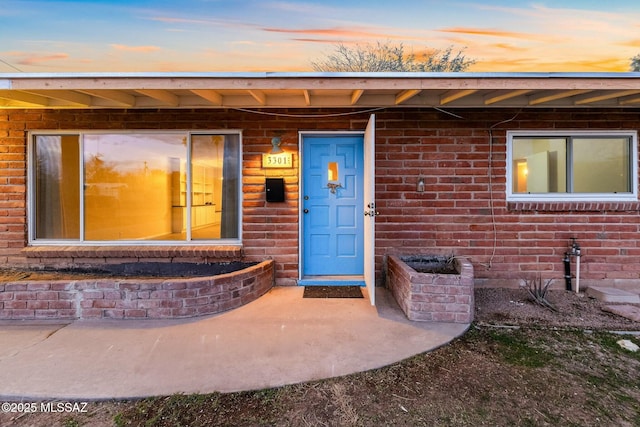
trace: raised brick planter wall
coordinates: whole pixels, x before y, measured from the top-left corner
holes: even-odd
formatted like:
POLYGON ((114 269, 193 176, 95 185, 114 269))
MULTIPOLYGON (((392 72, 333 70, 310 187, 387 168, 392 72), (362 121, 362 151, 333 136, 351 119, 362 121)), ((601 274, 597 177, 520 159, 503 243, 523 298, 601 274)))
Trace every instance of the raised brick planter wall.
POLYGON ((387 286, 409 320, 418 321, 472 323, 474 314, 474 278, 473 267, 467 259, 455 257, 454 265, 459 274, 443 274, 419 273, 396 256, 390 254, 387 258, 387 286))
POLYGON ((268 291, 274 285, 274 261, 268 260, 236 272, 206 277, 171 279, 124 279, 110 278, 74 281, 19 281, 0 284, 0 319, 49 319, 64 320, 87 319, 164 319, 187 318, 218 313, 242 306, 258 298, 268 291))

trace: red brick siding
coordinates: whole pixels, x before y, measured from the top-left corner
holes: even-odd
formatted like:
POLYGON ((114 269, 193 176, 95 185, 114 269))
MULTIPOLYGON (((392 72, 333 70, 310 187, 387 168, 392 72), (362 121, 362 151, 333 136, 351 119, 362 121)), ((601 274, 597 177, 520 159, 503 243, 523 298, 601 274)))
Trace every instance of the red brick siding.
POLYGON ((377 206, 381 214, 376 220, 377 255, 422 253, 453 254, 468 257, 474 265, 476 284, 515 285, 526 275, 541 273, 544 277, 557 278, 557 285, 564 286, 562 258, 571 237, 577 237, 582 248, 581 275, 583 285, 597 281, 621 284, 623 280, 640 280, 640 266, 631 255, 639 253, 637 241, 640 236, 639 203, 505 203, 506 130, 521 129, 605 129, 638 130, 640 123, 638 112, 574 110, 531 110, 520 112, 514 120, 492 128, 493 146, 489 146, 489 129, 496 123, 513 118, 517 111, 493 110, 489 111, 455 110, 465 120, 430 111, 395 113, 399 116, 388 121, 385 114, 378 114, 377 130, 377 206), (425 193, 416 193, 415 188, 419 176, 425 177, 425 193), (495 235, 491 209, 490 181, 493 188, 495 235), (491 152, 491 181, 488 169, 491 152))
POLYGON ((0 237, 0 263, 20 263, 20 257, 15 257, 25 243, 26 215, 26 147, 25 140, 27 121, 40 119, 41 114, 18 111, 14 112, 0 111, 0 237))
MULTIPOLYGON (((529 129, 606 129, 639 130, 640 116, 633 110, 550 109, 514 110, 451 110, 464 119, 431 109, 389 109, 377 112, 376 165, 377 174, 376 265, 381 284, 384 255, 418 253, 453 254, 467 257, 474 265, 477 284, 513 285, 526 275, 538 273, 561 280, 563 273, 562 258, 571 236, 577 237, 583 250, 581 280, 617 282, 640 281, 640 265, 634 257, 640 253, 640 223, 637 203, 611 204, 508 204, 505 199, 506 147, 506 130, 529 129), (425 180, 425 193, 416 193, 416 182, 421 175, 425 180), (493 127, 493 145, 489 145, 489 129, 493 127)), ((27 262, 21 250, 26 244, 26 134, 27 130, 140 129, 239 129, 243 131, 243 251, 245 259, 259 261, 269 258, 275 259, 277 285, 294 285, 298 272, 298 164, 298 132, 306 130, 364 130, 369 114, 327 117, 332 110, 295 110, 277 111, 288 114, 320 114, 324 117, 286 117, 225 110, 28 110, 0 110, 0 264, 13 265, 27 262), (282 135, 284 149, 293 153, 295 169, 265 170, 261 168, 261 155, 271 148, 270 140, 275 134, 282 135), (265 203, 264 180, 265 176, 285 176, 286 203, 265 203)))

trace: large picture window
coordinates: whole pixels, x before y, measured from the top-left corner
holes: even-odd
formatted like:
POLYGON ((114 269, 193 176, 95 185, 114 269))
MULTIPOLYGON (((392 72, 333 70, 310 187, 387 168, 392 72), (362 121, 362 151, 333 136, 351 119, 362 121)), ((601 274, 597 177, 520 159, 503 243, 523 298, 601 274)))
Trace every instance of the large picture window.
POLYGON ((637 200, 637 134, 633 132, 612 132, 592 133, 579 132, 508 132, 507 199, 515 200, 637 200))
POLYGON ((99 133, 84 132, 75 134, 33 134, 31 140, 31 211, 30 240, 41 241, 115 242, 132 241, 137 242, 239 240, 241 163, 240 133, 141 132, 137 133, 99 133))

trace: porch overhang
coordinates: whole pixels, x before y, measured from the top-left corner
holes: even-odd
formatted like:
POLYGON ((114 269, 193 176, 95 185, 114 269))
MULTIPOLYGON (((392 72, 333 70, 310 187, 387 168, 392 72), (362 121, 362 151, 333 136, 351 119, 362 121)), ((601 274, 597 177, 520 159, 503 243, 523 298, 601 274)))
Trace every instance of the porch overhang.
POLYGON ((411 107, 454 108, 640 108, 640 73, 301 73, 257 72, 253 73, 88 73, 58 74, 42 73, 0 74, 0 108, 21 109, 185 109, 216 108, 220 109, 257 108, 384 108, 411 107))

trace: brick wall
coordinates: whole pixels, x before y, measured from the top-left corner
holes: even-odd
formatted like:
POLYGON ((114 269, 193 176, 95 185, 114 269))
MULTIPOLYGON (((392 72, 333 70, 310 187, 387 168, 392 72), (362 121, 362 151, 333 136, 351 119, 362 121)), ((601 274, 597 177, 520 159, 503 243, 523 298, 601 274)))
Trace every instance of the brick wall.
POLYGON ((474 264, 476 285, 493 285, 516 286, 523 277, 538 273, 547 278, 558 278, 554 286, 564 286, 562 259, 571 237, 577 237, 582 248, 581 269, 581 287, 595 282, 622 285, 630 281, 640 283, 640 266, 635 257, 639 254, 640 222, 638 203, 604 203, 508 204, 505 199, 506 167, 506 130, 531 129, 613 129, 636 130, 640 129, 640 117, 636 111, 604 110, 558 110, 489 110, 484 112, 468 110, 454 110, 463 120, 434 111, 413 111, 379 115, 377 138, 377 206, 382 215, 377 218, 376 231, 379 258, 386 254, 430 253, 465 256, 474 264), (415 191, 418 176, 425 178, 426 191, 422 194, 415 191), (493 127, 493 146, 489 142, 489 129, 495 124, 515 117, 512 121, 493 127))
POLYGON ((49 319, 64 320, 87 319, 163 319, 188 318, 219 313, 241 306, 255 300, 271 289, 274 283, 273 261, 265 261, 235 272, 209 277, 166 279, 125 279, 109 278, 88 280, 22 281, 0 283, 0 319, 31 319, 40 320, 49 319))
POLYGON ((453 261, 457 274, 419 273, 397 256, 391 255, 387 257, 387 268, 386 285, 409 320, 416 321, 439 322, 472 323, 474 316, 474 279, 473 266, 467 259, 456 257, 453 261))
POLYGON ((0 264, 21 264, 24 260, 19 254, 20 249, 25 246, 26 212, 26 157, 25 128, 27 122, 41 119, 41 114, 18 111, 9 112, 0 110, 0 260, 0 264))
MULTIPOLYGON (((379 215, 376 219, 376 261, 379 283, 383 282, 383 263, 385 255, 426 253, 465 256, 474 264, 476 284, 513 286, 524 276, 540 273, 546 278, 558 278, 558 284, 563 286, 563 256, 571 237, 577 237, 583 250, 581 280, 585 286, 595 281, 622 284, 640 281, 640 265, 635 258, 640 252, 640 223, 637 203, 610 203, 508 204, 505 200, 506 130, 527 129, 613 129, 636 130, 640 128, 640 116, 634 110, 542 109, 520 111, 508 109, 479 111, 460 109, 450 110, 461 118, 431 109, 389 109, 377 112, 376 165, 376 198, 379 215), (415 192, 418 177, 425 178, 425 193, 415 192), (488 143, 490 127, 493 133, 493 144, 488 143)), ((364 130, 368 113, 329 117, 330 110, 279 110, 287 114, 323 114, 317 118, 266 115, 228 110, 27 110, 0 110, 0 264, 13 265, 25 263, 27 259, 22 250, 26 244, 26 134, 27 130, 138 129, 239 129, 243 131, 243 251, 245 259, 256 262, 269 258, 275 259, 277 285, 293 285, 298 273, 298 132, 306 130, 364 130), (284 149, 294 153, 294 169, 266 170, 261 168, 261 155, 271 148, 270 140, 275 134, 282 135, 284 149), (265 176, 284 176, 286 186, 286 203, 265 202, 264 181, 265 176)))

